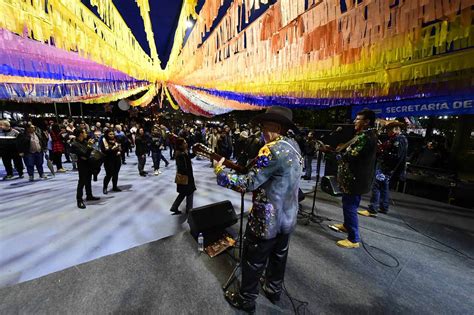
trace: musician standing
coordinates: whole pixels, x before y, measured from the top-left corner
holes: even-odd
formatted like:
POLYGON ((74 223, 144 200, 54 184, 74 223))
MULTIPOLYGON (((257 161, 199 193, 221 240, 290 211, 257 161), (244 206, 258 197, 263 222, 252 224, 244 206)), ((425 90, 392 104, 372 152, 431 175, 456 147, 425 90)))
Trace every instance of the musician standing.
POLYGON ((289 246, 289 238, 295 227, 298 207, 298 198, 299 180, 302 170, 302 158, 298 144, 294 140, 284 136, 288 129, 296 129, 292 121, 292 110, 283 107, 275 106, 267 109, 266 113, 257 116, 253 122, 261 123, 266 144, 260 149, 255 166, 245 175, 236 175, 225 171, 222 165, 224 158, 217 164, 215 169, 218 184, 225 187, 253 192, 253 204, 248 217, 248 221, 245 233, 242 263, 242 280, 240 292, 225 292, 225 298, 234 307, 252 313, 255 309, 255 301, 258 296, 258 283, 266 266, 265 279, 262 288, 268 299, 273 303, 280 299, 289 246))
POLYGON ((346 248, 358 248, 360 240, 358 224, 357 210, 361 200, 361 195, 370 191, 375 172, 376 152, 377 137, 373 128, 375 121, 375 113, 367 108, 357 113, 356 119, 354 120, 356 135, 351 143, 342 154, 338 156, 338 181, 340 188, 343 193, 342 198, 342 203, 344 218, 344 224, 335 224, 333 227, 341 231, 348 233, 348 238, 337 242, 338 246, 346 248))
POLYGON ((370 210, 359 210, 358 213, 364 216, 376 217, 377 212, 387 213, 389 209, 389 193, 390 179, 398 177, 403 180, 405 176, 406 160, 408 146, 408 142, 405 136, 401 134, 401 127, 405 125, 399 121, 394 121, 387 124, 385 128, 387 131, 389 139, 380 145, 379 149, 376 174, 372 187, 372 194, 368 208, 370 210))

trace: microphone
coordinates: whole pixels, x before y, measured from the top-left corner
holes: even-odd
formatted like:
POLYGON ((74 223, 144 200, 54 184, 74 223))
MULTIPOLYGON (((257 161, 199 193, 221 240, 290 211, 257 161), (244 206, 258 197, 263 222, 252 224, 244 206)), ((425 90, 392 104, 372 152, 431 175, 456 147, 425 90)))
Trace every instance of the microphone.
POLYGON ((336 133, 338 133, 342 131, 344 129, 340 126, 338 127, 333 131, 330 133, 331 136, 335 134, 336 133))

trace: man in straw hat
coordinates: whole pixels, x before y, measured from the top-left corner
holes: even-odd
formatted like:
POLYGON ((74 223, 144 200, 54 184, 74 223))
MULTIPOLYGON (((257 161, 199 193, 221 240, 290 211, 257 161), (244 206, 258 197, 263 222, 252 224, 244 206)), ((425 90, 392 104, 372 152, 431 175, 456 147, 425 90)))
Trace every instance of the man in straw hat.
POLYGON ((379 146, 379 151, 377 167, 375 179, 372 185, 372 194, 368 208, 368 210, 359 210, 358 213, 363 216, 376 217, 377 212, 387 213, 389 209, 389 191, 390 179, 394 177, 394 176, 403 179, 405 171, 408 142, 405 136, 401 134, 401 128, 405 125, 398 121, 392 121, 385 126, 389 139, 379 146))
POLYGON ((236 175, 225 170, 222 165, 225 159, 220 160, 215 169, 218 184, 229 188, 253 192, 253 204, 248 217, 248 222, 245 233, 243 255, 241 262, 242 268, 242 279, 240 292, 225 292, 225 298, 232 306, 250 313, 255 312, 255 301, 258 296, 258 286, 259 280, 265 269, 265 277, 262 283, 262 289, 266 296, 273 304, 280 300, 289 246, 289 237, 295 228, 298 208, 298 192, 302 167, 302 159, 299 146, 295 141, 285 136, 289 129, 295 130, 296 128, 292 121, 292 113, 290 109, 278 106, 269 107, 266 112, 255 117, 253 122, 261 124, 266 144, 259 151, 255 165, 246 175, 236 175))

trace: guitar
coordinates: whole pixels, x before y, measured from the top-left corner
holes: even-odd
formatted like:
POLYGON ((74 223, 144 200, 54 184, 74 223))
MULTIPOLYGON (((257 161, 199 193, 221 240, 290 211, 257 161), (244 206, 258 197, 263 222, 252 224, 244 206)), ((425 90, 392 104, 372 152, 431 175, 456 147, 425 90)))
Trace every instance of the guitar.
MULTIPOLYGON (((211 149, 200 143, 196 143, 192 148, 194 154, 199 155, 206 158, 215 160, 216 161, 220 161, 223 157, 216 153, 211 149)), ((245 167, 237 164, 229 160, 225 159, 223 163, 225 166, 236 171, 237 173, 244 174, 248 173, 248 167, 245 167)))

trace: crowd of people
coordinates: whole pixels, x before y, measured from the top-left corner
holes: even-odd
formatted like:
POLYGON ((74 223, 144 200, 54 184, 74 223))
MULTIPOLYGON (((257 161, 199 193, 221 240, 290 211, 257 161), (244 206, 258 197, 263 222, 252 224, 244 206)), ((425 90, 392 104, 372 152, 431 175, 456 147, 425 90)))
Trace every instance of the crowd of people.
MULTIPOLYGON (((78 171, 77 206, 82 209, 86 208, 83 197, 84 187, 86 192, 86 201, 101 199, 92 194, 91 181, 96 179, 103 165, 105 172, 103 183, 103 194, 108 194, 109 185, 112 180, 112 191, 121 192, 118 182, 121 167, 134 151, 138 162, 138 175, 144 177, 150 175, 144 170, 148 156, 152 158, 154 175, 159 177, 161 162, 167 167, 172 159, 176 161, 176 181, 178 195, 170 208, 173 215, 180 214, 179 206, 186 198, 186 213, 193 208, 193 196, 196 189, 193 172, 192 160, 195 156, 190 149, 195 143, 202 143, 223 158, 219 162, 209 160, 209 166, 214 168, 218 185, 236 190, 253 192, 253 204, 245 234, 242 285, 239 292, 226 292, 226 298, 230 304, 240 309, 251 311, 255 309, 258 281, 266 269, 263 288, 266 296, 273 302, 278 301, 281 293, 290 236, 295 227, 298 208, 300 178, 311 180, 313 172, 312 167, 313 159, 319 154, 333 156, 338 163, 337 178, 342 194, 342 206, 345 223, 332 225, 333 229, 347 234, 347 238, 338 241, 337 245, 344 248, 358 248, 360 241, 357 215, 372 216, 389 211, 389 186, 392 179, 403 179, 408 153, 408 141, 402 133, 403 124, 396 121, 385 124, 387 139, 383 141, 378 140, 374 112, 367 110, 360 111, 354 121, 355 136, 343 146, 334 148, 318 140, 314 131, 299 129, 293 124, 291 110, 276 106, 255 118, 252 123, 233 126, 177 122, 165 124, 129 121, 116 123, 65 119, 62 123, 46 120, 18 122, 13 127, 9 121, 0 121, 0 152, 6 172, 4 180, 14 180, 14 168, 19 178, 23 178, 24 162, 30 181, 34 181, 35 166, 40 179, 47 178, 43 168, 45 157, 53 174, 67 172, 62 163, 71 163, 73 171, 78 171), (239 174, 226 170, 223 165, 226 158, 249 170, 248 174, 239 174), (361 195, 372 191, 368 210, 359 210, 361 195), (169 159, 164 155, 169 150, 169 159)), ((433 160, 433 143, 428 143, 427 147, 416 158, 427 163, 433 160)))

